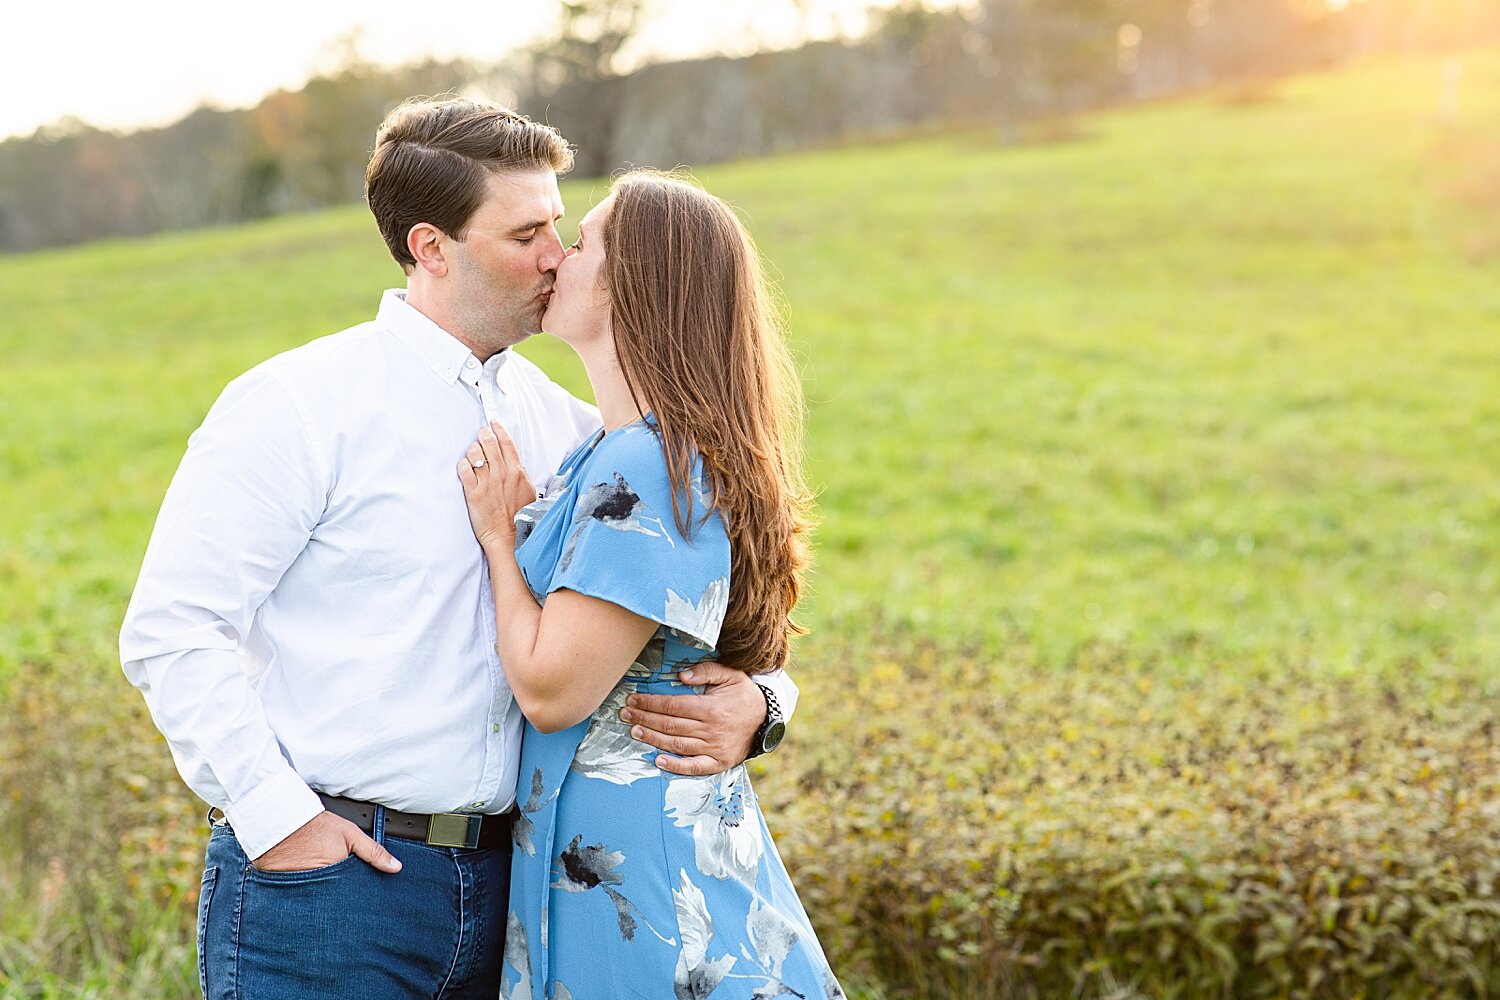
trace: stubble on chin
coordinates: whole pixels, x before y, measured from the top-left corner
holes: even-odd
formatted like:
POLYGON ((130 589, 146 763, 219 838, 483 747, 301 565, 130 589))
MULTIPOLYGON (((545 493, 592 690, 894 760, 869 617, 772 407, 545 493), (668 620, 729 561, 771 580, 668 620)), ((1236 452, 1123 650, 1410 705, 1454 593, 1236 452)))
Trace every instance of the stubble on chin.
POLYGON ((521 313, 515 313, 495 318, 489 327, 491 334, 490 342, 495 353, 517 345, 541 332, 541 309, 531 309, 521 313))
POLYGON ((514 331, 516 338, 513 343, 519 343, 544 331, 543 323, 546 311, 545 306, 538 306, 525 314, 514 326, 514 331))
POLYGON ((512 316, 505 329, 504 334, 498 339, 499 349, 510 348, 541 333, 541 314, 539 309, 519 319, 512 316))

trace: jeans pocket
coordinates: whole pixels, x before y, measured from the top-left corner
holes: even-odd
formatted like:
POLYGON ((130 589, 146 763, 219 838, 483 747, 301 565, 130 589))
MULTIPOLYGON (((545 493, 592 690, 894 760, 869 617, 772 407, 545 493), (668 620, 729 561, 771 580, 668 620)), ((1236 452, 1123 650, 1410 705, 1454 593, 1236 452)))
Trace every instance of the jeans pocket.
MULTIPOLYGON (((377 871, 355 855, 330 865, 304 871, 263 872, 248 865, 243 871, 243 891, 236 948, 236 995, 248 998, 292 998, 355 997, 437 997, 442 978, 423 966, 418 989, 392 985, 392 980, 406 974, 405 952, 426 947, 413 939, 426 932, 393 932, 393 927, 411 927, 403 910, 393 926, 390 907, 412 893, 412 884, 377 871)), ((454 958, 450 949, 444 974, 454 958)))
POLYGON ((255 881, 279 884, 292 884, 317 881, 337 874, 355 864, 365 864, 357 855, 351 854, 345 858, 327 865, 305 870, 268 871, 257 868, 252 864, 248 865, 248 876, 255 881))
POLYGON ((197 942, 200 991, 203 996, 207 997, 206 970, 206 958, 205 953, 207 922, 219 871, 218 866, 206 867, 202 880, 198 905, 198 927, 197 942))

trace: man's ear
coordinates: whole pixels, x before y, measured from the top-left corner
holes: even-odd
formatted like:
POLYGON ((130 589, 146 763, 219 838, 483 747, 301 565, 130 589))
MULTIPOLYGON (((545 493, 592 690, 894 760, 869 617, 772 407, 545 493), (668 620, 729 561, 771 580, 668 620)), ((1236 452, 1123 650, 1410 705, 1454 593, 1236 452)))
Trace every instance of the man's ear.
POLYGON ((435 277, 441 277, 447 273, 448 265, 443 251, 444 233, 431 224, 426 222, 414 225, 407 234, 407 249, 415 260, 418 267, 435 277))

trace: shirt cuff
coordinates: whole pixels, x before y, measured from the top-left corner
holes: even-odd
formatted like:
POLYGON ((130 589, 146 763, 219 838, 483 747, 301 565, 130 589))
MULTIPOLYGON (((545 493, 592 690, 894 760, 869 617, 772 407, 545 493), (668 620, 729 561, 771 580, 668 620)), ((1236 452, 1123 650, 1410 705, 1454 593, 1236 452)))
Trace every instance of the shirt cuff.
POLYGON ((784 722, 789 722, 795 710, 799 694, 798 686, 784 670, 777 670, 752 676, 752 680, 770 689, 781 709, 784 722))
POLYGON ((322 812, 324 807, 316 795, 292 768, 288 767, 255 787, 252 791, 223 810, 246 856, 253 861, 322 812))

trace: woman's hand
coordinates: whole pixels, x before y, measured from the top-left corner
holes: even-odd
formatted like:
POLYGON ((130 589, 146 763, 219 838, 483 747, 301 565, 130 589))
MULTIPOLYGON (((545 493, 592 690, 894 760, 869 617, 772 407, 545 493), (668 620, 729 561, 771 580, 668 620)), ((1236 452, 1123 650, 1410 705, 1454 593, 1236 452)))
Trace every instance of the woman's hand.
POLYGON ((507 432, 499 423, 493 421, 479 431, 478 439, 470 445, 457 467, 476 538, 487 552, 497 549, 510 550, 514 547, 515 532, 514 517, 521 508, 537 499, 535 489, 520 460, 513 441, 507 432))

